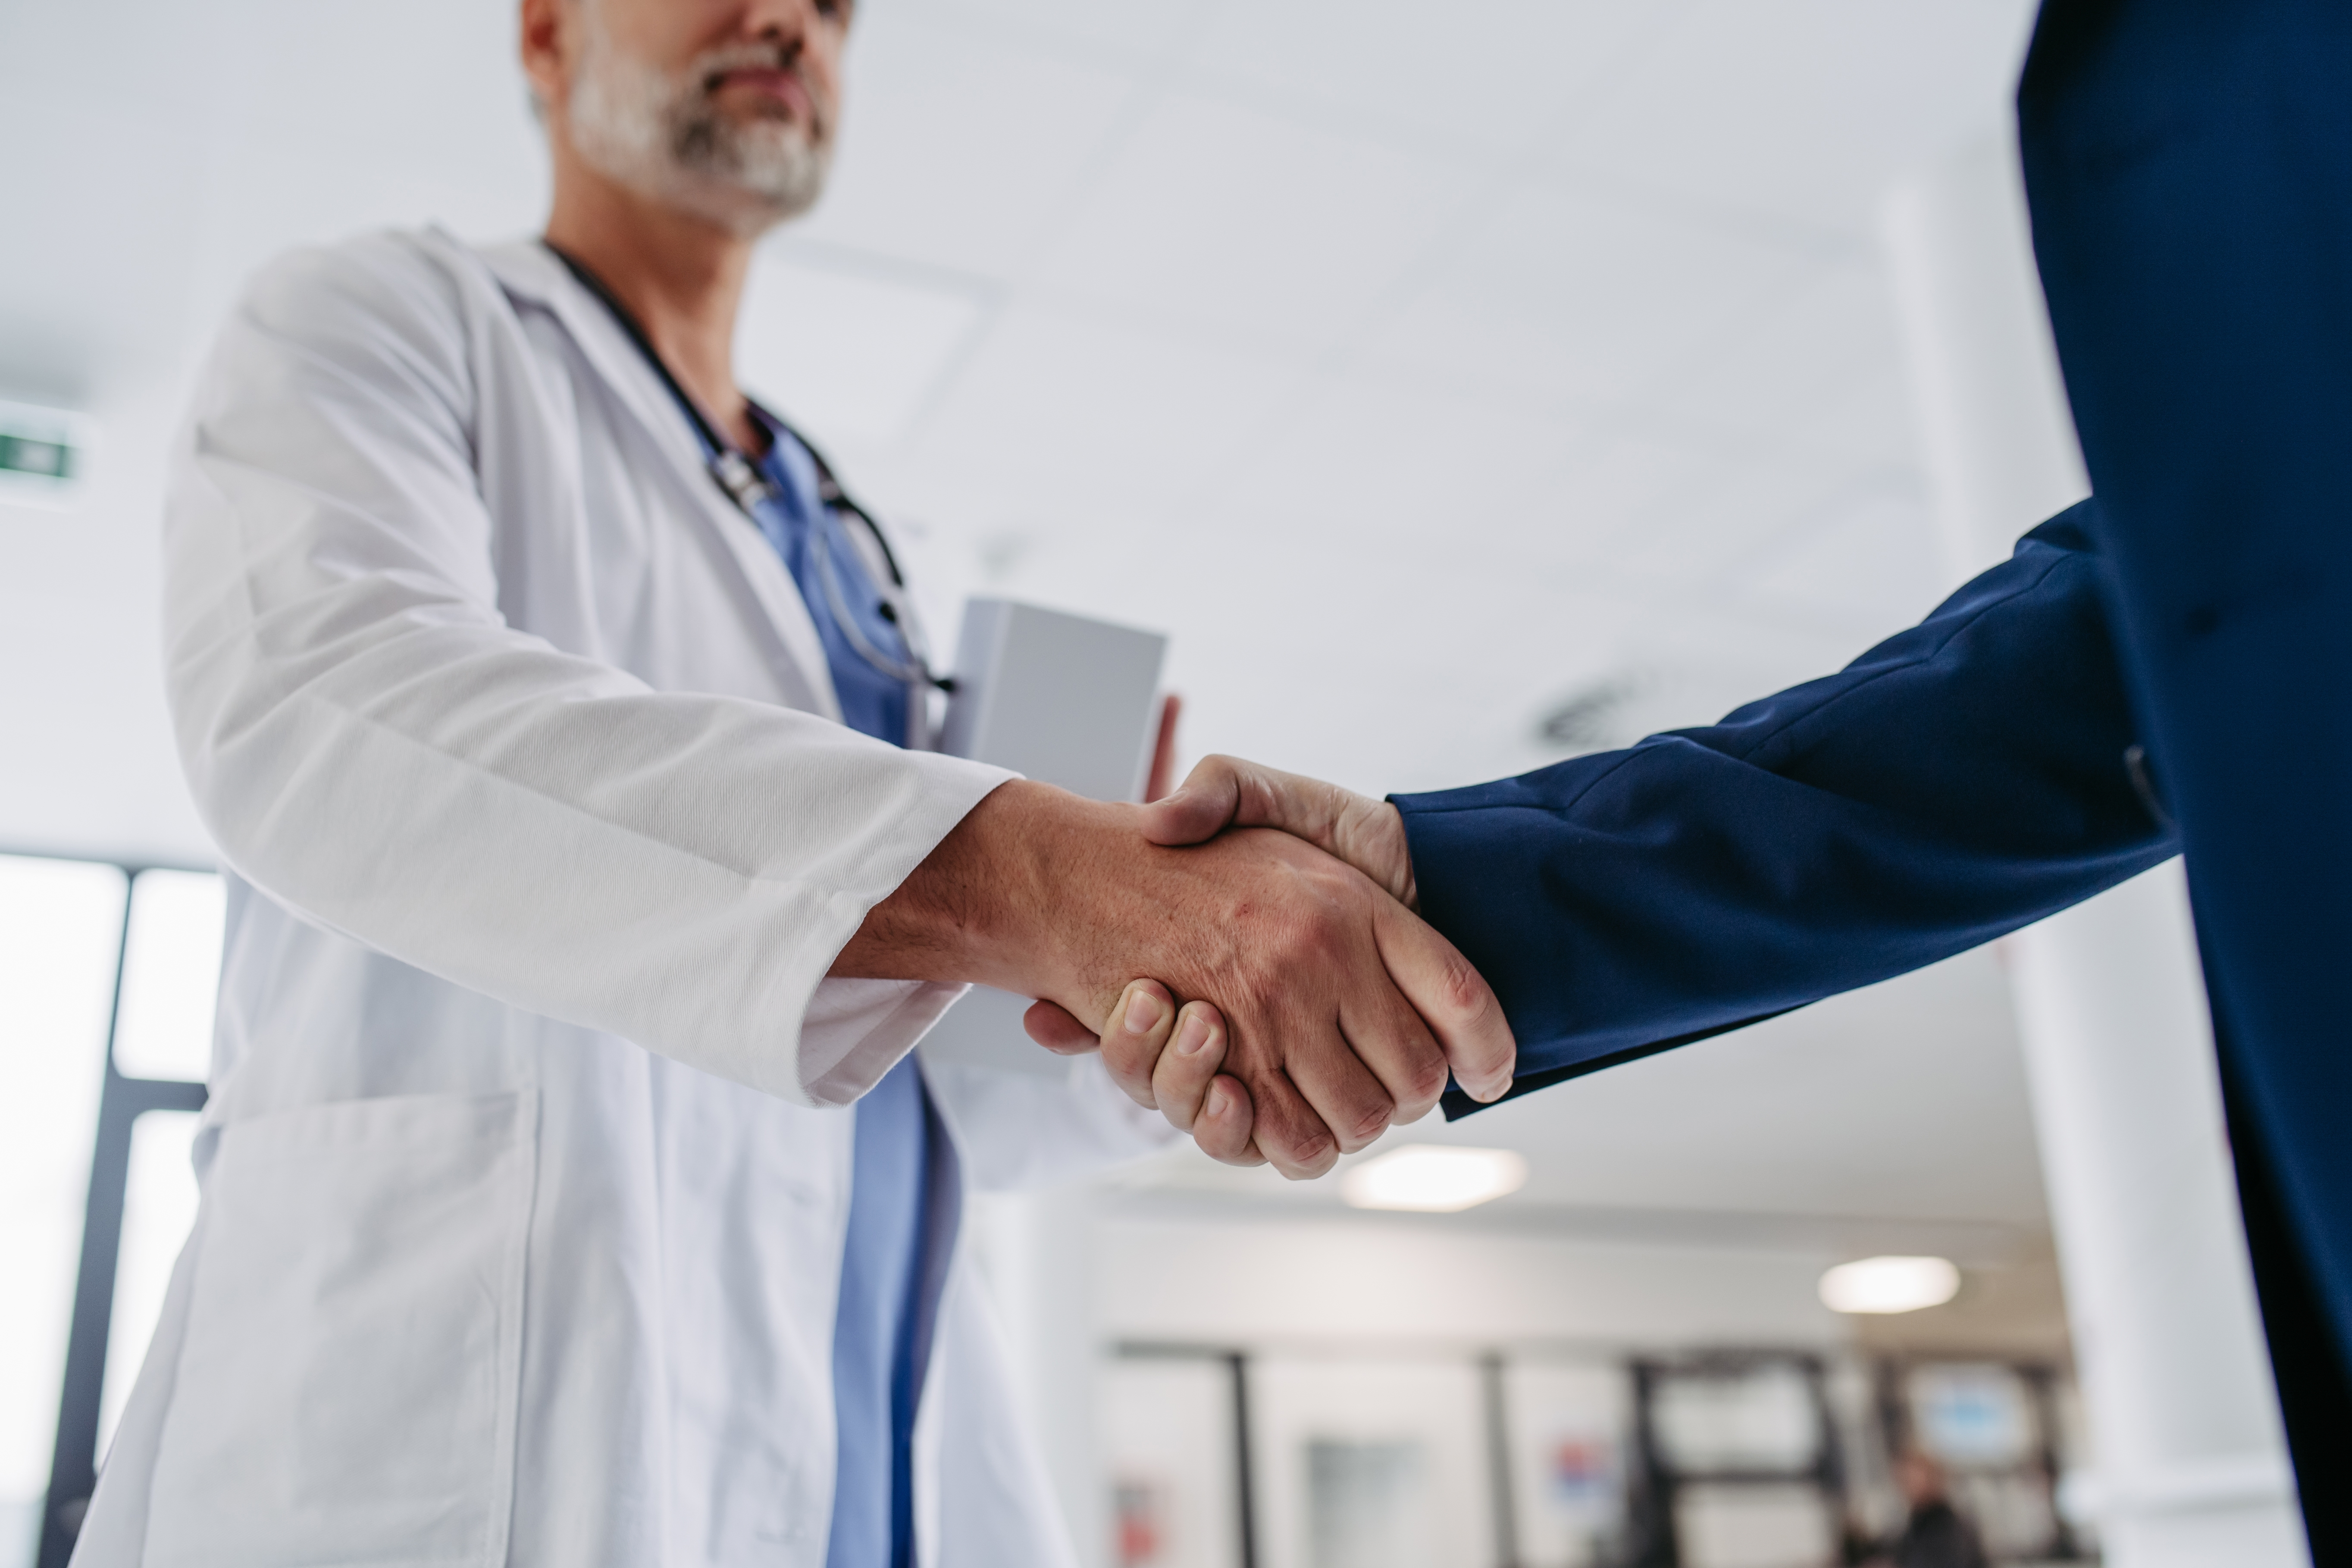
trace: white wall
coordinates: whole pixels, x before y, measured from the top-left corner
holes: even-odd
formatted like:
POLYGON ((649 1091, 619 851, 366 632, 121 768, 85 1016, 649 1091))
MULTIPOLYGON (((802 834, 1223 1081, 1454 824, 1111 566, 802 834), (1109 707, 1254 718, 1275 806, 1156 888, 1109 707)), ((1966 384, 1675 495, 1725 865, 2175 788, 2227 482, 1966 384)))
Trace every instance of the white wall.
POLYGON ((1342 1218, 1298 1222, 1116 1216, 1102 1224, 1098 1284, 1103 1333, 1111 1339, 1200 1341, 1243 1344, 1293 1341, 1458 1344, 1578 1340, 1662 1348, 1704 1343, 1830 1345, 1846 1337, 1847 1323, 1821 1305, 1815 1292, 1821 1271, 1840 1259, 1832 1254, 1597 1243, 1427 1224, 1342 1218))

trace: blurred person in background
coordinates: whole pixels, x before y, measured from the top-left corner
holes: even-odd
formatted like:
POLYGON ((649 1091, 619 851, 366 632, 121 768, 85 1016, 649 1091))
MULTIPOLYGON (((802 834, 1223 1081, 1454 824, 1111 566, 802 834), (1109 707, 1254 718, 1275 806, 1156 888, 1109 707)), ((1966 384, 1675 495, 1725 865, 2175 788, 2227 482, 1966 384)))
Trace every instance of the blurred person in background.
POLYGON ((1909 1509, 1907 1520, 1886 1561, 1891 1568, 1989 1568, 1989 1559, 1974 1528, 1957 1510, 1949 1499, 1948 1479, 1940 1463, 1915 1448, 1901 1455, 1895 1467, 1895 1478, 1909 1509))
MULTIPOLYGON (((817 199, 837 126, 848 5, 826 0, 523 0, 520 50, 551 149, 553 201, 543 240, 478 250, 437 231, 380 235, 287 258, 260 275, 222 331, 175 457, 165 523, 168 695, 193 793, 232 873, 218 1031, 198 1159, 202 1206, 78 1542, 76 1563, 775 1563, 816 1568, 1072 1563, 958 1229, 964 1186, 1043 1181, 1151 1148, 1163 1134, 1087 1062, 1062 1079, 919 1066, 909 1048, 973 980, 1107 1018, 1139 967, 1222 1003, 1266 1152, 1300 1175, 1433 1105, 1449 1068, 1492 1094, 1509 1080, 1508 1030, 1461 957, 1360 873, 1279 833, 1181 853, 1147 843, 1136 807, 1090 802, 929 751, 932 682, 893 548, 807 444, 735 386, 730 344, 755 238, 817 199)), ((1139 994, 1119 1016, 1147 1027, 1158 1001, 1139 994)))

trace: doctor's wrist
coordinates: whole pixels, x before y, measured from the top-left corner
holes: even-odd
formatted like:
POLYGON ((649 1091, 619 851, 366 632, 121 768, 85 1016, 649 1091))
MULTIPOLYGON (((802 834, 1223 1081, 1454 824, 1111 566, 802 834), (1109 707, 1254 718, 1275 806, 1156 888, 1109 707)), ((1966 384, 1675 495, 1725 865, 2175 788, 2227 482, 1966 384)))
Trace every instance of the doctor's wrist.
POLYGON ((1099 1026, 1128 977, 1124 969, 1091 953, 1101 942, 1087 939, 1113 918, 1108 905, 1123 901, 1121 861, 1147 849, 1135 823, 1137 808, 1091 801, 1055 787, 1018 779, 1005 782, 978 803, 889 897, 873 907, 829 970, 837 976, 982 984, 1022 994, 1054 998, 1094 1027, 1099 1026))

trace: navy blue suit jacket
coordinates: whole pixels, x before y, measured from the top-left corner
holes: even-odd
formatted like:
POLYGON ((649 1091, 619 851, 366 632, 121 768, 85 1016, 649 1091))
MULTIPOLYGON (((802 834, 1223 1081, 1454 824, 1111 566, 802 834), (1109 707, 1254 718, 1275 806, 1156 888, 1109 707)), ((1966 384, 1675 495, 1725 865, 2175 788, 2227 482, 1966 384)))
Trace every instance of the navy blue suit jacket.
POLYGON ((2086 501, 2034 530, 2009 560, 1964 586, 1924 622, 1872 649, 1843 670, 1742 708, 1718 722, 1471 788, 1399 797, 1425 916, 1459 946, 1495 988, 1520 1040, 1518 1092, 1733 1027, 1933 963, 2064 908, 2169 858, 2179 845, 2126 759, 2136 734, 2114 648, 2086 501))

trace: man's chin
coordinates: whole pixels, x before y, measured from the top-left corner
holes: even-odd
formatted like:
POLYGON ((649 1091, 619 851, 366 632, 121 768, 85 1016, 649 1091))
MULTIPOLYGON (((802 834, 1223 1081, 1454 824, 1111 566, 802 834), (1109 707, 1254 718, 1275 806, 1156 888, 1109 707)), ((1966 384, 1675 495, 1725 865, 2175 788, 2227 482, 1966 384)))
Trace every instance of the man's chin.
POLYGON ((683 212, 743 239, 754 238, 808 210, 814 205, 823 182, 803 193, 797 189, 781 192, 709 174, 683 179, 660 194, 667 204, 683 212))

